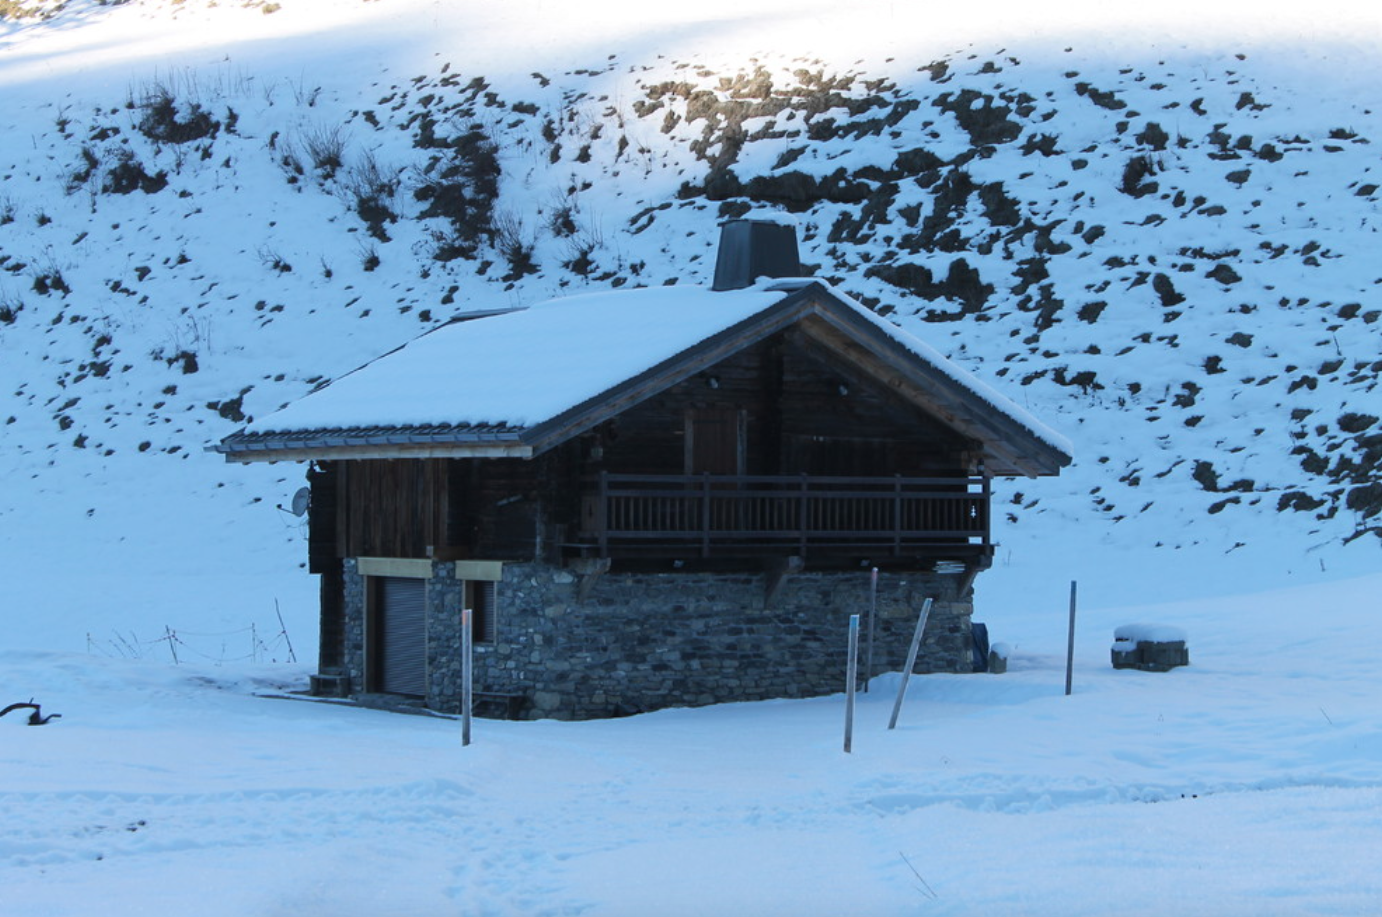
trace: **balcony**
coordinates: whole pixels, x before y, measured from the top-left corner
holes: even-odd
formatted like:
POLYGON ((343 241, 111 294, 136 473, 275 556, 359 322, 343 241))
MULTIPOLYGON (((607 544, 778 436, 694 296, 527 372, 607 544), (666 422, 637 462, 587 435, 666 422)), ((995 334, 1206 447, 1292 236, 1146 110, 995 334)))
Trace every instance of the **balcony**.
POLYGON ((922 478, 908 477, 648 475, 602 473, 590 481, 584 495, 577 548, 587 556, 701 558, 789 555, 803 557, 884 556, 964 559, 991 554, 989 515, 989 479, 981 476, 922 478))

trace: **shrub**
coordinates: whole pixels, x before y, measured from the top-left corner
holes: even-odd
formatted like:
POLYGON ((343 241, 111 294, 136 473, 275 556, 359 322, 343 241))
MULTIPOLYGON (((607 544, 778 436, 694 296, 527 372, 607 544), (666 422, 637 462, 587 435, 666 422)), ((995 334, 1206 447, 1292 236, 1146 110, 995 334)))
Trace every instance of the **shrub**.
POLYGON ((494 222, 494 245, 509 263, 509 271, 502 279, 507 282, 512 282, 538 271, 534 260, 535 242, 525 236, 522 220, 510 213, 506 213, 499 216, 494 222))
POLYGON ((415 143, 419 148, 445 150, 445 155, 436 156, 420 170, 413 197, 426 205, 419 216, 425 219, 438 218, 446 221, 448 229, 433 234, 438 244, 433 258, 444 261, 473 255, 481 239, 496 234, 493 209, 497 198, 500 169, 496 145, 483 131, 474 126, 459 136, 443 138, 436 133, 437 123, 429 117, 423 117, 415 143))
POLYGON ((167 173, 163 170, 151 176, 130 150, 122 148, 116 152, 117 163, 107 170, 103 179, 101 190, 106 193, 119 194, 129 194, 136 190, 141 190, 147 194, 154 194, 168 185, 167 173))
POLYGON ((390 241, 384 227, 385 223, 397 222, 397 215, 394 208, 399 185, 399 178, 382 167, 371 153, 365 153, 354 167, 350 169, 343 184, 343 190, 352 203, 356 213, 365 223, 370 235, 382 242, 390 241))
POLYGON ((1143 181, 1159 171, 1156 161, 1150 155, 1142 154, 1131 158, 1124 168, 1122 179, 1119 190, 1130 196, 1139 198, 1156 192, 1160 188, 1157 182, 1143 181))
POLYGON ((346 144, 345 136, 339 126, 317 128, 307 133, 303 140, 303 145, 315 169, 325 181, 332 180, 343 164, 343 157, 346 144))
POLYGON ((221 124, 195 102, 179 105, 168 88, 160 84, 154 84, 136 104, 141 113, 137 128, 147 138, 157 143, 182 144, 215 136, 221 124))

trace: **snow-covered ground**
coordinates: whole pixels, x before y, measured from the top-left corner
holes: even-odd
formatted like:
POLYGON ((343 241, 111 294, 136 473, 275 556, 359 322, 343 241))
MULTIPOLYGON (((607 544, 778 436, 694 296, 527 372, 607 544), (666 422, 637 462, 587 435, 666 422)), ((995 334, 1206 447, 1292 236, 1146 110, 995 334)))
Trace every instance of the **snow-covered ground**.
POLYGON ((92 914, 321 915, 793 915, 1011 914, 1366 915, 1382 908, 1382 678, 1374 657, 1382 575, 1318 587, 1220 600, 1079 612, 1073 696, 1064 697, 1066 608, 1061 602, 1025 618, 1004 675, 914 677, 896 731, 885 728, 900 676, 880 676, 860 698, 852 754, 843 753, 844 696, 679 710, 587 723, 475 721, 472 745, 462 748, 458 722, 262 696, 298 682, 301 666, 183 665, 67 654, 0 653, 6 690, 39 698, 63 718, 39 729, 0 719, 1 913, 18 917, 92 914), (1113 629, 1135 622, 1185 630, 1193 664, 1166 674, 1111 669, 1113 629))
MULTIPOLYGON (((1366 484, 1366 439, 1378 429, 1377 196, 1382 11, 1349 1, 1266 12, 1256 3, 994 3, 933 9, 886 2, 551 3, 546 0, 285 0, 272 4, 73 0, 54 21, 0 24, 0 437, 0 706, 32 697, 63 718, 29 729, 17 712, 0 722, 0 917, 102 914, 636 915, 655 914, 1368 914, 1382 911, 1382 728, 1375 646, 1382 591, 1377 540, 1347 491, 1366 484), (1057 480, 999 482, 996 566, 978 579, 978 615, 1013 652, 1007 675, 914 678, 898 731, 885 730, 897 675, 881 676, 861 701, 853 754, 842 753, 842 698, 677 710, 592 724, 478 722, 468 749, 455 722, 263 696, 301 689, 315 652, 315 594, 301 521, 279 508, 303 482, 300 466, 227 467, 200 447, 293 398, 464 310, 499 308, 622 283, 704 282, 717 207, 677 189, 706 177, 688 104, 655 87, 752 73, 761 62, 788 93, 825 74, 879 75, 889 105, 917 104, 894 136, 846 133, 810 145, 793 169, 885 169, 918 143, 957 158, 973 139, 938 98, 974 88, 977 107, 1033 96, 1020 140, 996 144, 923 190, 908 177, 876 238, 833 240, 835 221, 860 209, 825 200, 801 216, 804 258, 897 310, 891 317, 1076 441, 1077 462, 1057 480), (344 181, 313 168, 307 150, 341 124, 345 175, 363 175, 368 155, 412 187, 428 160, 413 123, 433 106, 453 110, 478 75, 498 100, 462 109, 501 140, 502 200, 543 269, 507 283, 497 245, 482 248, 494 270, 431 258, 437 225, 404 190, 384 240, 367 231, 344 181), (1031 233, 969 258, 996 288, 981 321, 926 322, 948 307, 864 275, 959 173, 1055 233, 1049 284, 1070 306, 1043 329, 1011 268, 1040 260, 1031 233), (1111 669, 1113 630, 1131 623, 1184 629, 1193 664, 1163 675, 1111 669), (199 148, 146 137, 140 114, 166 90, 185 119, 203 104, 221 131, 199 148), (1119 174, 1153 117, 1175 138, 1159 161, 1162 195, 1119 192, 1119 174), (127 160, 169 180, 160 191, 105 192, 99 185, 127 160), (1062 696, 1069 581, 1081 595, 1074 696, 1062 696), (1099 387, 1052 382, 1051 369, 1096 371, 1099 387), (935 83, 922 64, 943 60, 955 82, 935 83), (1241 283, 1212 279, 1220 262, 1238 267, 1241 283), (565 263, 580 250, 599 266, 580 273, 565 263), (1297 447, 1319 450, 1317 469, 1305 471, 1297 447), (577 230, 547 231, 564 210, 577 230), (1309 497, 1322 512, 1279 507, 1309 497)), ((756 118, 740 177, 781 173, 773 161, 792 150, 756 118)), ((1009 232, 971 207, 954 223, 970 242, 1009 232)), ((942 277, 953 254, 918 253, 942 277)))

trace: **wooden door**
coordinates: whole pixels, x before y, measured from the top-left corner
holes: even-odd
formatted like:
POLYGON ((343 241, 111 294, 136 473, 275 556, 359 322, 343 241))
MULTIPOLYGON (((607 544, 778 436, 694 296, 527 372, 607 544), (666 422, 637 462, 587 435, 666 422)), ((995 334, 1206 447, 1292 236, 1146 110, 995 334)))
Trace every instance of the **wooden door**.
POLYGON ((687 474, 738 475, 744 474, 745 460, 745 413, 741 410, 733 407, 691 408, 686 414, 686 470, 687 474))

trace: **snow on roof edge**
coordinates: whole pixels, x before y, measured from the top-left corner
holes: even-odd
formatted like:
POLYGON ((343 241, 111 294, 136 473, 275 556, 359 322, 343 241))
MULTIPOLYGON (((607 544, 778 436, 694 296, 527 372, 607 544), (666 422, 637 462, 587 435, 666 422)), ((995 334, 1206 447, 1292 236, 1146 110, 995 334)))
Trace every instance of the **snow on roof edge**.
MULTIPOLYGON (((568 310, 586 305, 626 320, 641 313, 627 309, 637 294, 654 303, 661 299, 709 296, 708 302, 730 306, 710 321, 699 321, 663 342, 643 360, 625 361, 615 379, 612 374, 598 383, 588 378, 581 387, 581 397, 545 414, 503 418, 510 425, 528 427, 553 419, 584 402, 599 397, 625 381, 774 306, 812 283, 819 284, 830 296, 939 373, 1019 425, 1039 441, 1070 459, 1074 453, 1071 441, 910 332, 872 311, 833 285, 818 278, 800 278, 786 282, 781 278, 761 278, 752 287, 737 291, 713 292, 706 287, 688 286, 590 292, 549 299, 531 306, 456 317, 365 363, 235 434, 288 435, 307 429, 347 430, 353 427, 392 425, 404 430, 425 421, 397 414, 389 425, 375 419, 366 424, 350 422, 351 408, 338 408, 339 422, 304 425, 301 421, 315 417, 310 410, 295 424, 290 419, 305 412, 299 406, 306 400, 320 406, 322 396, 364 372, 379 373, 374 367, 440 332, 454 331, 456 325, 489 326, 491 321, 526 313, 530 316, 572 316, 568 310), (273 422, 278 415, 287 415, 291 423, 273 422), (620 311, 611 310, 611 302, 624 306, 620 311)), ((425 423, 476 423, 459 416, 444 418, 439 413, 425 423)))
POLYGON ((935 348, 898 325, 879 315, 829 283, 818 281, 834 295, 915 355, 994 408, 1010 417, 1040 441, 1070 458, 1074 457, 1073 443, 1065 436, 1036 418, 1033 414, 941 353, 935 348))

